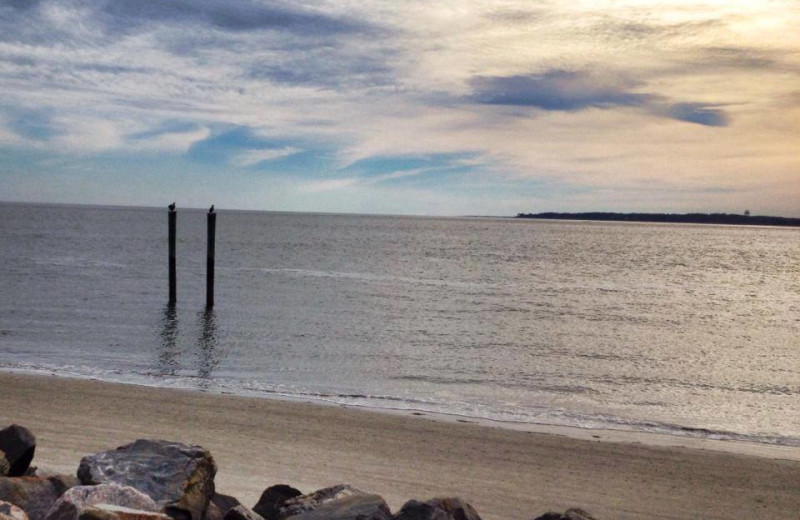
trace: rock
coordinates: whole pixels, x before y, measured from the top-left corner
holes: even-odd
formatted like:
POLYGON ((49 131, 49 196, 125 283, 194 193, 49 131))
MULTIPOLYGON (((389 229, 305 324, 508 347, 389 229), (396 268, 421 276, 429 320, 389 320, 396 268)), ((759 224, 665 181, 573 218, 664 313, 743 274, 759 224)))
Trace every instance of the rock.
POLYGON ((288 485, 280 484, 265 489, 258 502, 253 508, 254 511, 266 520, 280 520, 279 510, 287 500, 302 495, 302 492, 288 485))
POLYGON ((535 520, 596 520, 587 512, 578 508, 571 508, 564 512, 563 514, 554 512, 548 512, 536 518, 535 520))
POLYGON ((214 481, 216 465, 210 453, 201 447, 166 441, 142 439, 113 450, 90 455, 82 459, 78 471, 79 480, 86 485, 113 483, 133 487, 153 498, 166 514, 177 520, 203 520, 211 497, 215 494, 214 481))
POLYGON ((0 450, 4 453, 4 457, 10 466, 4 475, 11 476, 23 476, 28 468, 33 459, 36 445, 36 441, 35 437, 27 428, 14 424, 0 430, 0 450))
MULTIPOLYGON (((287 518, 291 520, 391 520, 392 516, 388 506, 382 497, 375 495, 355 495, 327 501, 315 509, 303 512, 287 518)), ((250 520, 248 519, 234 519, 238 520, 250 520)))
POLYGON ((395 520, 481 520, 477 512, 471 505, 459 498, 454 497, 452 498, 437 498, 424 502, 413 500, 406 502, 398 513, 394 517, 395 520))
POLYGON ((368 494, 362 491, 356 489, 346 484, 341 484, 331 487, 322 489, 309 494, 296 496, 285 501, 278 511, 278 518, 281 519, 285 518, 316 509, 325 504, 334 501, 353 496, 367 496, 368 494))
POLYGON ((221 511, 213 502, 209 502, 204 515, 204 520, 223 520, 224 515, 221 511))
POLYGON ((211 499, 205 514, 205 520, 222 520, 227 512, 241 503, 236 498, 226 495, 215 493, 211 499))
POLYGON ((246 507, 242 505, 238 505, 230 509, 224 516, 224 520, 264 520, 262 516, 246 507))
POLYGON ((106 504, 97 504, 97 505, 89 507, 82 511, 77 520, 172 520, 168 516, 161 513, 139 510, 106 504))
POLYGON ((55 503, 47 514, 46 520, 78 520, 79 516, 87 509, 98 504, 104 504, 151 512, 158 512, 160 508, 153 499, 132 487, 115 484, 101 484, 94 486, 77 486, 66 491, 55 503))
POLYGON ((80 485, 80 482, 76 475, 67 475, 55 473, 37 468, 36 469, 32 476, 33 476, 51 481, 60 491, 61 494, 68 489, 80 485))
POLYGON ((5 457, 5 453, 0 449, 0 476, 8 476, 11 466, 7 459, 5 457))
POLYGON ((0 518, 11 520, 29 520, 28 516, 23 509, 11 503, 3 501, 0 501, 0 518))
POLYGON ((236 498, 229 496, 215 493, 212 497, 206 510, 204 520, 222 520, 227 512, 241 503, 236 498))
POLYGON ((221 512, 223 516, 231 509, 237 506, 241 505, 240 501, 234 497, 222 494, 215 493, 211 500, 211 504, 214 504, 221 512))
POLYGON ((68 483, 60 475, 47 478, 35 477, 0 477, 0 500, 12 503, 24 510, 31 520, 44 520, 48 511, 67 488, 68 483))

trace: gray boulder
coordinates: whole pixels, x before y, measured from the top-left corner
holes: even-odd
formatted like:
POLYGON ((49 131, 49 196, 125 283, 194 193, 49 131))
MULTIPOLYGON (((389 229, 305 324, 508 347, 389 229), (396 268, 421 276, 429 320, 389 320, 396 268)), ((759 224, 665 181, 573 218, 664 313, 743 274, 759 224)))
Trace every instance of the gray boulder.
POLYGON ((567 510, 563 513, 551 512, 546 513, 536 518, 535 520, 596 520, 587 512, 578 508, 572 508, 567 510))
POLYGON ((36 444, 35 436, 26 428, 15 424, 0 430, 0 451, 2 451, 9 467, 2 475, 13 476, 23 476, 33 460, 36 444))
POLYGON ((46 520, 78 520, 79 516, 87 509, 98 504, 104 504, 151 512, 158 512, 160 508, 153 499, 141 492, 131 487, 114 484, 102 484, 94 486, 77 486, 66 491, 54 504, 46 516, 46 520))
POLYGON ((437 498, 424 502, 413 500, 406 502, 398 513, 394 517, 395 520, 481 520, 476 510, 469 504, 465 501, 456 497, 451 498, 437 498))
POLYGON ((238 505, 230 509, 224 516, 224 520, 264 520, 262 516, 246 507, 242 505, 238 505))
POLYGON ((369 496, 365 492, 358 490, 347 484, 340 484, 334 486, 322 489, 309 494, 296 496, 285 501, 278 511, 278 517, 281 519, 297 515, 304 512, 311 511, 331 502, 354 496, 369 496))
POLYGON ((14 504, 24 510, 31 520, 44 520, 48 511, 60 496, 65 492, 69 485, 69 480, 58 475, 46 478, 36 477, 0 477, 0 500, 14 504))
POLYGON ((28 515, 19 507, 11 503, 3 501, 0 501, 0 519, 7 520, 29 520, 28 515))
POLYGON ((302 492, 290 486, 282 484, 279 484, 265 489, 258 502, 253 508, 254 511, 266 520, 277 520, 281 519, 280 510, 287 500, 303 495, 302 492))
POLYGON ((287 518, 287 520, 391 520, 392 516, 388 506, 382 497, 377 495, 365 494, 349 496, 325 502, 314 509, 305 511, 287 518))
POLYGON ((203 520, 210 500, 215 494, 214 480, 216 465, 210 453, 200 446, 192 446, 169 441, 140 439, 132 443, 113 450, 90 455, 82 459, 78 471, 79 480, 86 485, 110 483, 133 487, 149 496, 161 507, 163 512, 177 520, 203 520))

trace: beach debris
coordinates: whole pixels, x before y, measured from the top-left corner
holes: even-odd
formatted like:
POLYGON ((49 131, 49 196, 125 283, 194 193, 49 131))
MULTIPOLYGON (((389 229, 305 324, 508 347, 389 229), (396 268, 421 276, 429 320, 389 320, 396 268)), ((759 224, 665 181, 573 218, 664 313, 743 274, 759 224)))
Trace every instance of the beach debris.
POLYGON ((30 465, 33 459, 36 446, 36 438, 28 429, 19 425, 13 424, 0 430, 0 449, 3 453, 3 458, 7 461, 9 468, 3 472, 3 475, 12 476, 23 476, 30 465))
POLYGON ((405 503, 399 512, 394 516, 394 520, 481 520, 480 516, 474 508, 467 502, 457 497, 449 498, 435 498, 426 502, 422 502, 415 500, 411 500, 405 503))
POLYGON ((78 520, 171 520, 170 517, 162 513, 132 509, 126 507, 107 504, 96 504, 98 505, 88 507, 80 513, 78 520))
POLYGON ((265 489, 258 502, 253 508, 254 511, 266 520, 278 520, 281 518, 280 513, 280 509, 287 500, 303 495, 301 491, 291 486, 283 484, 278 484, 265 489))
POLYGON ((228 510, 224 517, 224 520, 264 520, 262 516, 250 509, 242 505, 238 505, 228 510))
POLYGON ((148 512, 158 512, 160 508, 151 497, 129 486, 123 486, 116 484, 101 484, 93 486, 77 486, 66 491, 53 505, 46 516, 46 520, 77 520, 85 510, 98 504, 104 504, 148 512))
POLYGON ((51 507, 68 488, 71 480, 66 477, 58 475, 46 478, 33 476, 29 477, 0 477, 0 500, 13 504, 24 510, 31 520, 44 520, 51 507))
POLYGON ((547 512, 533 520, 597 520, 587 512, 578 508, 571 508, 562 513, 552 512, 547 512))
POLYGON ((0 501, 0 520, 29 520, 28 516, 23 509, 11 503, 3 501, 0 501))
POLYGON ((211 498, 208 507, 206 511, 205 520, 222 520, 227 512, 231 509, 241 504, 239 500, 234 497, 222 494, 216 493, 211 498))
POLYGON ((141 439, 113 450, 83 457, 78 470, 78 476, 83 485, 94 485, 106 483, 114 483, 132 487, 151 497, 161 508, 162 512, 177 520, 203 520, 211 498, 215 495, 214 477, 216 473, 216 465, 209 451, 201 447, 163 440, 141 439))

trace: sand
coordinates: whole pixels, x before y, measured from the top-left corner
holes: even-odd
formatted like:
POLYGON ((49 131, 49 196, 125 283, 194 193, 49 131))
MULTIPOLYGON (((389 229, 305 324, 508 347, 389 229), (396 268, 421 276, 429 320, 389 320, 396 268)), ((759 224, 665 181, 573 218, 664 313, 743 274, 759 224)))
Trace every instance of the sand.
POLYGON ((286 482, 306 492, 343 481, 385 497, 394 511, 410 498, 426 499, 436 496, 460 496, 474 505, 485 520, 528 520, 546 511, 582 507, 601 520, 622 519, 751 519, 762 518, 796 520, 800 517, 800 464, 797 449, 771 450, 767 457, 654 443, 631 442, 600 433, 581 438, 443 421, 306 403, 211 394, 34 375, 0 373, 0 424, 14 422, 31 427, 38 439, 35 464, 43 468, 73 473, 84 454, 112 448, 139 438, 160 438, 198 444, 210 449, 218 464, 217 491, 237 496, 251 507, 265 486, 286 482))

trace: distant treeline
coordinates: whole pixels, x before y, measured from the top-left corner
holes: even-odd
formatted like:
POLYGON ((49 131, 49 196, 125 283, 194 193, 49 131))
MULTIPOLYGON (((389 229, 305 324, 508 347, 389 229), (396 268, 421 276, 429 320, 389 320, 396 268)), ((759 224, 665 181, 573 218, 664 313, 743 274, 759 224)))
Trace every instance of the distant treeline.
POLYGON ((570 213, 544 212, 546 213, 519 213, 516 218, 526 218, 560 220, 620 221, 641 222, 686 223, 714 224, 749 225, 778 226, 800 226, 800 219, 769 216, 754 216, 739 214, 714 213, 710 214, 702 213, 674 214, 648 213, 624 213, 602 212, 570 213))

